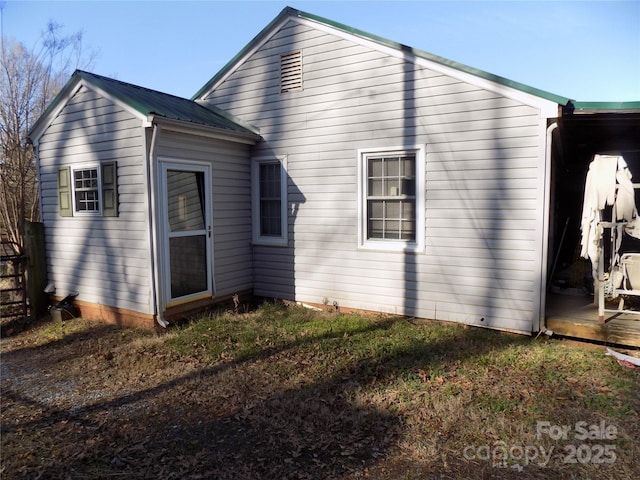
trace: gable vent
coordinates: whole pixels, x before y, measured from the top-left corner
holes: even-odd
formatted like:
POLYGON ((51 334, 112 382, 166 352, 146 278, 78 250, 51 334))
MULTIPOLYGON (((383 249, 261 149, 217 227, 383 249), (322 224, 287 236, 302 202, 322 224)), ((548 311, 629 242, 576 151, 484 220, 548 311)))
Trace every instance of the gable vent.
POLYGON ((297 51, 281 55, 280 65, 281 85, 281 93, 283 93, 302 90, 302 60, 301 51, 297 51))

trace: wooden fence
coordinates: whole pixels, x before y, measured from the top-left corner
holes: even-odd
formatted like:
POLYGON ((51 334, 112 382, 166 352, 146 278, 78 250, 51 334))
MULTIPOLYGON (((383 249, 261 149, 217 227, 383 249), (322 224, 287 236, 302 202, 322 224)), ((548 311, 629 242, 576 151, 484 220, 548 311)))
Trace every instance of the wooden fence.
POLYGON ((44 291, 47 280, 44 241, 44 229, 42 224, 37 222, 25 222, 25 245, 21 246, 13 242, 2 240, 0 244, 0 316, 3 335, 11 330, 10 324, 22 323, 41 318, 47 314, 49 301, 48 296, 44 291))

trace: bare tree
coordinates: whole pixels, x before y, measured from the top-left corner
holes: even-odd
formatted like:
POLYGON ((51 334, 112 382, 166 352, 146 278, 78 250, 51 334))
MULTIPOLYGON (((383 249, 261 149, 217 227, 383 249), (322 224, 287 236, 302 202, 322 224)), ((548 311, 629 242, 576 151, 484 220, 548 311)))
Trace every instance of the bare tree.
POLYGON ((24 247, 24 222, 39 220, 37 177, 33 148, 27 141, 27 133, 59 91, 74 69, 78 67, 83 57, 81 32, 66 36, 61 35, 61 26, 50 22, 35 48, 29 49, 22 43, 2 37, 2 49, 0 63, 0 228, 3 237, 24 247))

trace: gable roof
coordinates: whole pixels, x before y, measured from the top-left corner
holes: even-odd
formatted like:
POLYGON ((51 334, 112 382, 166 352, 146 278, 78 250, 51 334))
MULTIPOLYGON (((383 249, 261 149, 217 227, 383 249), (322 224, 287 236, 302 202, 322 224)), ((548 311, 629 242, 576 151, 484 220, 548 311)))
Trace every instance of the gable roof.
POLYGON ((221 81, 234 69, 239 62, 273 34, 275 30, 290 18, 303 19, 317 23, 374 43, 382 47, 388 48, 456 70, 460 72, 516 90, 562 106, 568 106, 570 112, 586 110, 626 112, 631 111, 637 112, 640 107, 640 102, 579 102, 515 81, 417 49, 408 46, 322 17, 301 11, 287 6, 276 18, 272 21, 193 96, 192 100, 203 99, 221 81))
POLYGON ((101 91, 112 99, 124 104, 143 118, 147 118, 151 116, 213 128, 243 135, 258 136, 258 129, 213 106, 205 106, 191 100, 164 93, 81 70, 76 70, 65 86, 47 108, 29 132, 29 137, 38 138, 46 128, 47 120, 57 109, 64 98, 74 93, 80 84, 84 82, 101 91))
POLYGON ((201 99, 232 71, 236 65, 240 61, 272 35, 277 28, 289 19, 303 19, 336 29, 341 32, 346 33, 377 44, 382 47, 390 48, 404 54, 409 54, 416 58, 425 60, 504 86, 509 87, 545 100, 561 105, 566 105, 571 99, 560 96, 472 67, 396 42, 322 17, 301 11, 287 6, 275 19, 271 22, 193 96, 192 100, 201 99))

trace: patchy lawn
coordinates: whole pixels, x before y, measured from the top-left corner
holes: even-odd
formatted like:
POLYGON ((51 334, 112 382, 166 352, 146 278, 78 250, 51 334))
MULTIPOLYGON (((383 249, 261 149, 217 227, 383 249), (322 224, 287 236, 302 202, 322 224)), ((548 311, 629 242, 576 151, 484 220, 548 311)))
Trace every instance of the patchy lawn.
POLYGON ((159 337, 150 332, 119 328, 82 320, 46 324, 1 341, 2 430, 0 475, 5 479, 23 478, 300 479, 416 479, 563 478, 640 479, 640 373, 617 364, 601 347, 511 335, 475 328, 398 318, 317 313, 300 308, 265 303, 256 313, 207 317, 159 337))

